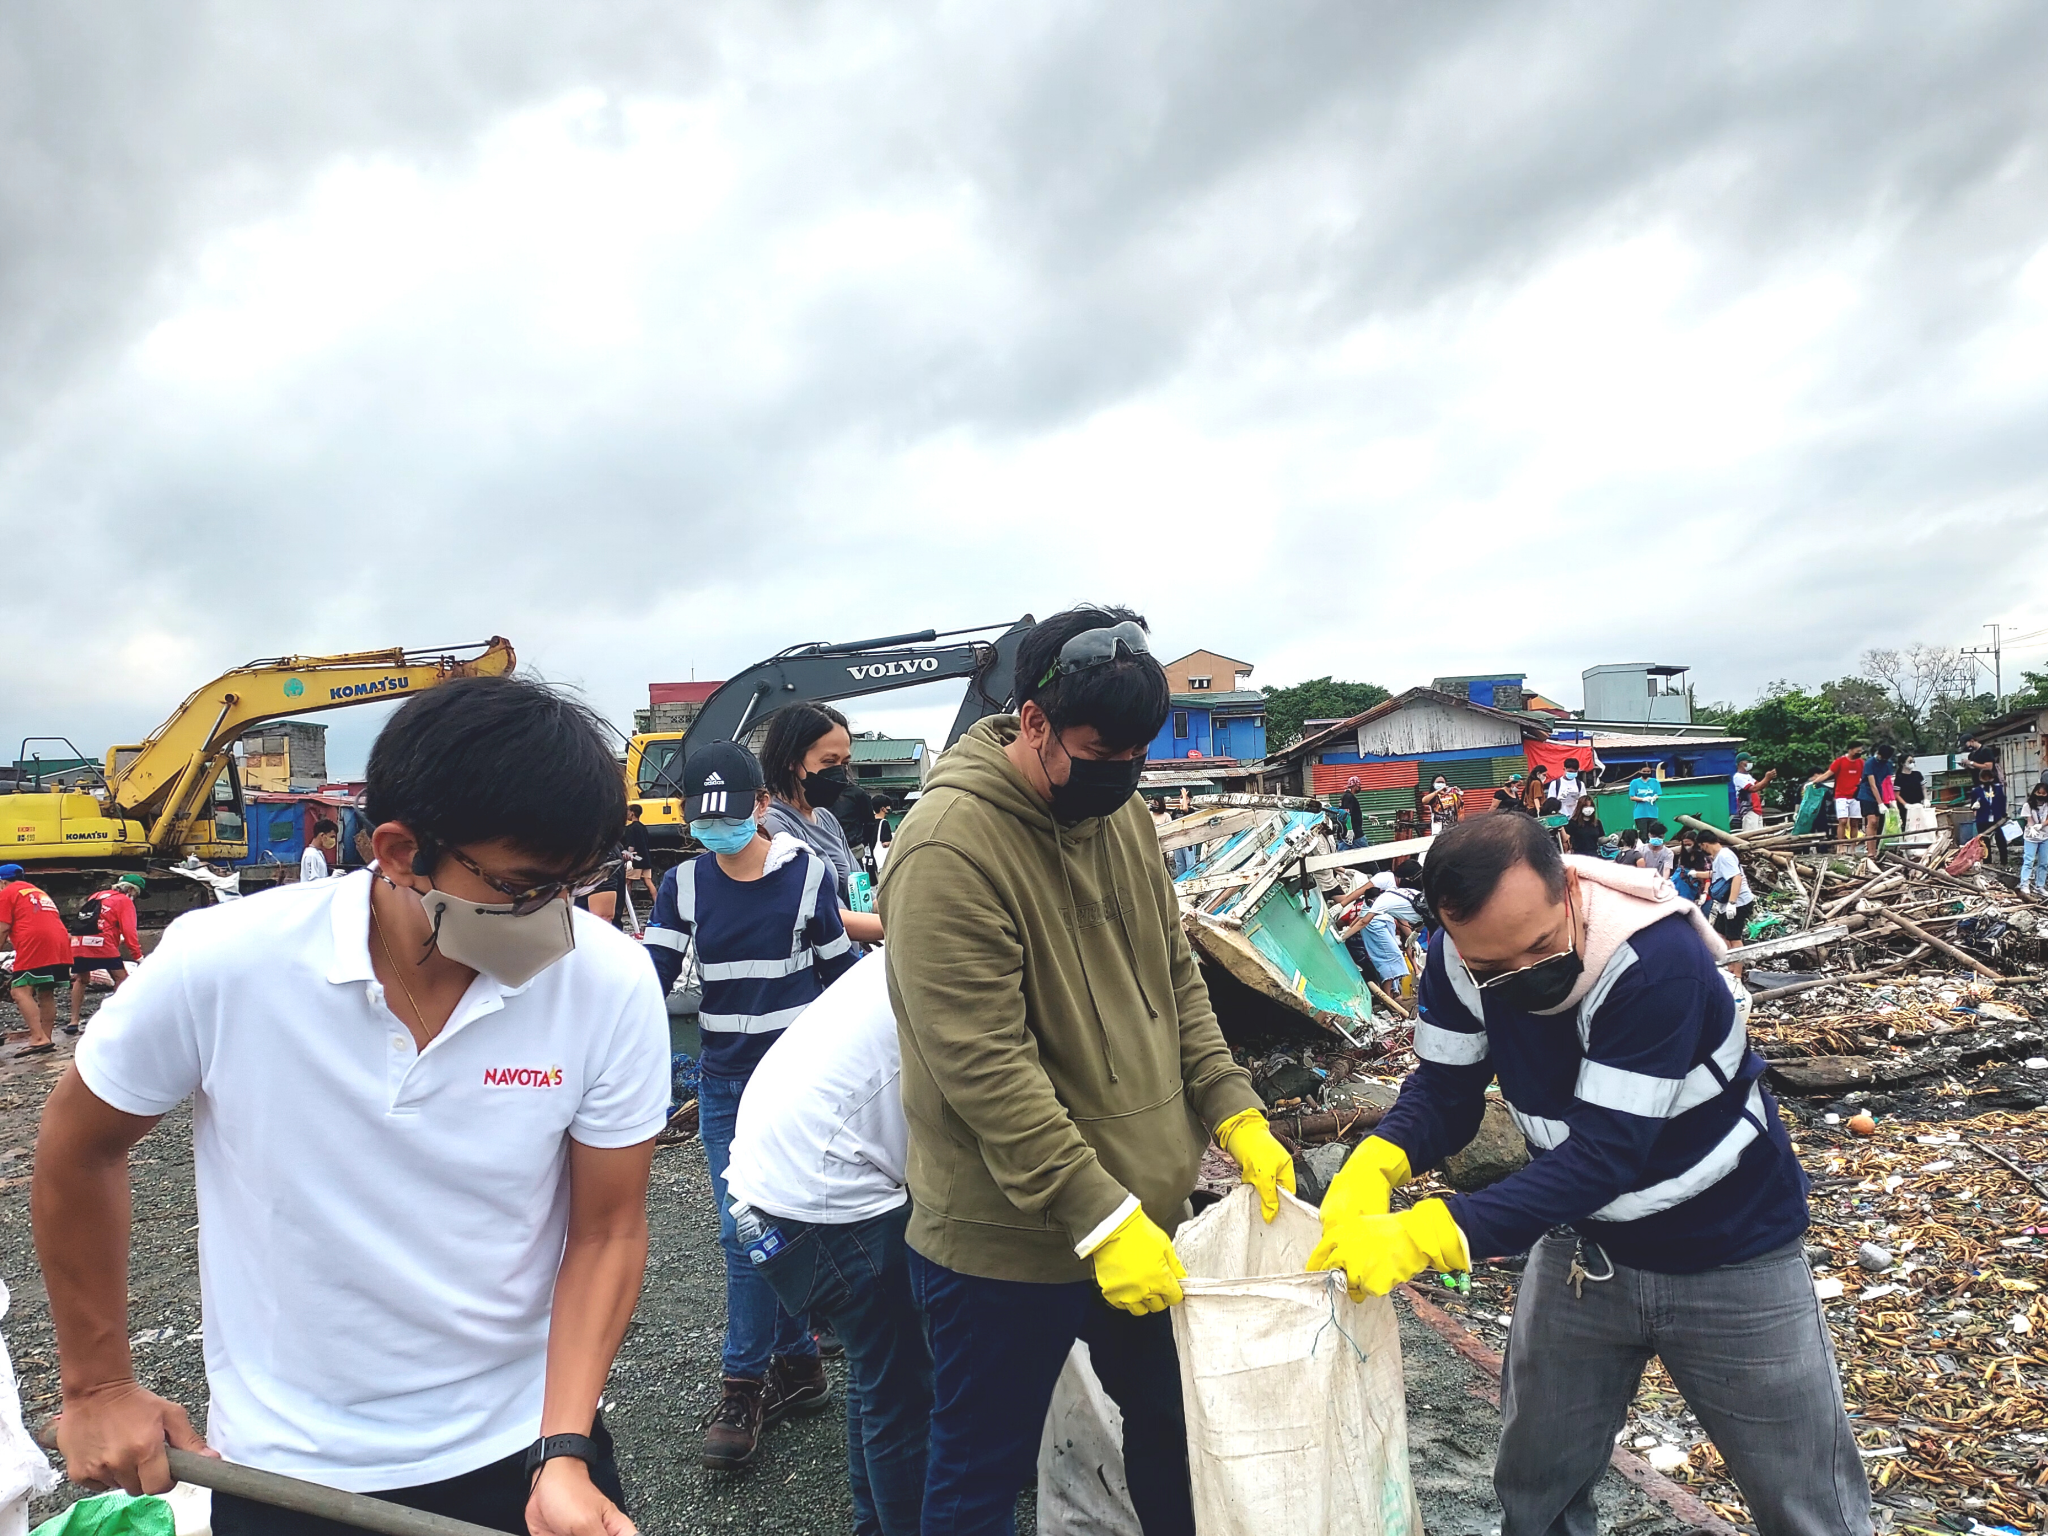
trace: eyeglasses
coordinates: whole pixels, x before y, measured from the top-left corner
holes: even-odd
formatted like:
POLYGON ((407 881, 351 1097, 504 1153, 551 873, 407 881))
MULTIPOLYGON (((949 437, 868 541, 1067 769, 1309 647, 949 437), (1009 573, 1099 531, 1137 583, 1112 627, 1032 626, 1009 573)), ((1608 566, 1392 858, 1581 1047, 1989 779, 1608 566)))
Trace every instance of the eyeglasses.
POLYGON ((572 898, 584 896, 605 886, 624 865, 623 859, 609 859, 571 878, 525 887, 515 887, 492 876, 458 850, 448 847, 447 854, 505 898, 512 905, 514 915, 529 915, 566 895, 572 898))
POLYGON ((1555 970, 1562 969, 1575 953, 1577 917, 1575 908, 1568 897, 1567 903, 1572 929, 1567 948, 1530 965, 1484 979, 1479 978, 1464 961, 1461 954, 1460 961, 1477 989, 1482 992, 1499 987, 1517 978, 1546 975, 1555 970))
POLYGON ((1064 644, 1055 660, 1038 682, 1041 687, 1055 678, 1107 664, 1114 660, 1120 645, 1131 656, 1149 655, 1149 641, 1144 629, 1134 621, 1125 621, 1112 626, 1085 631, 1073 637, 1064 644))
POLYGON ((1466 968, 1477 989, 1482 992, 1499 987, 1518 978, 1540 976, 1563 968, 1563 963, 1571 960, 1574 950, 1569 948, 1531 965, 1507 972, 1482 980, 1466 968))

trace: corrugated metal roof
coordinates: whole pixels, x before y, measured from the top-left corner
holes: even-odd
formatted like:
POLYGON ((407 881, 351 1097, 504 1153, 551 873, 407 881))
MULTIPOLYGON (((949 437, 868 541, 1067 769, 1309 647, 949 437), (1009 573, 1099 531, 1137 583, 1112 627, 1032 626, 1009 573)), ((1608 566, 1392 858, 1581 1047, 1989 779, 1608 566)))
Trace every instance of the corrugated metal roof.
POLYGON ((1366 722, 1403 709, 1419 701, 1447 705, 1514 723, 1530 731, 1548 735, 1549 725, 1545 721, 1473 702, 1466 698, 1428 688, 1417 687, 1408 690, 1326 729, 1306 735, 1301 739, 1271 754, 1275 760, 1291 760, 1317 748, 1336 735, 1355 729, 1366 722))
POLYGON ((1267 696, 1257 690, 1232 690, 1228 691, 1201 691, 1171 695, 1172 704, 1177 707, 1214 707, 1222 705, 1238 706, 1245 705, 1264 705, 1267 696))
POLYGON ((853 761, 858 762, 899 761, 914 761, 921 757, 927 744, 921 739, 886 739, 855 739, 852 744, 853 761))

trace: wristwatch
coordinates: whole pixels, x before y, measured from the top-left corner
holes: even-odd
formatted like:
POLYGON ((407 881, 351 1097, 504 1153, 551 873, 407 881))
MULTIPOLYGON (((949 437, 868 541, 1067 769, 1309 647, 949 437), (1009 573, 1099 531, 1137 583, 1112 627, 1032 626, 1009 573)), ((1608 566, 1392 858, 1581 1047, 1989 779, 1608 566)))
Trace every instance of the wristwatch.
POLYGON ((589 1436, 571 1433, 540 1437, 526 1450, 524 1461, 524 1470, 531 1484, 547 1461, 560 1457, 573 1457, 591 1465, 598 1458, 599 1450, 595 1441, 589 1436))

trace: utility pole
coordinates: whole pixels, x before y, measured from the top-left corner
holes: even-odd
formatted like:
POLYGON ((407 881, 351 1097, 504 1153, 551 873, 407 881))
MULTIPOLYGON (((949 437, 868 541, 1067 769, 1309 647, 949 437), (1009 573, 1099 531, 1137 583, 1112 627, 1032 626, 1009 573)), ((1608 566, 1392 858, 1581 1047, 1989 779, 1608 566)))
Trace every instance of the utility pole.
POLYGON ((1994 710, 2002 709, 2003 700, 2002 679, 2002 625, 1995 622, 1981 626, 1990 630, 1992 637, 1990 646, 1962 647, 1960 654, 1971 656, 1991 656, 1994 670, 1994 710))

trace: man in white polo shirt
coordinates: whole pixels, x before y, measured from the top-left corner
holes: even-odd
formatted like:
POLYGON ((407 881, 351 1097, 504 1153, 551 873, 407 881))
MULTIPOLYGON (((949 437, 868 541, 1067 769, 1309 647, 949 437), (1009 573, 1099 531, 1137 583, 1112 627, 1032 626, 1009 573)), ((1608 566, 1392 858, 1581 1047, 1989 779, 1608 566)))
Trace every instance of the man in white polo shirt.
MULTIPOLYGON (((211 1449, 231 1460, 534 1536, 629 1536, 614 1458, 596 1406, 643 1276, 651 1140, 665 1119, 669 1076, 666 1012, 643 955, 631 940, 570 906, 571 895, 598 880, 624 814, 623 785, 598 722, 580 705, 522 678, 455 680, 408 702, 383 729, 371 754, 366 798, 377 868, 191 913, 172 925, 150 963, 104 1006, 44 1113, 33 1199, 36 1236, 60 1346, 61 1446, 73 1480, 154 1492, 170 1487, 164 1444, 205 1450, 183 1411, 135 1382, 127 1342, 128 1149, 180 1100, 192 1097, 211 1449)), ((216 1536, 326 1536, 328 1523, 217 1494, 212 1518, 216 1536)))
POLYGON ((916 1536, 920 1529, 932 1401, 932 1365, 910 1284, 905 1231, 910 1214, 905 1179, 909 1135, 901 1099, 901 1049, 881 952, 867 955, 800 1013, 755 1067, 739 1106, 726 1177, 739 1233, 759 1271, 790 1314, 828 1317, 845 1348, 850 1375, 847 1395, 848 1471, 858 1536, 916 1536))

